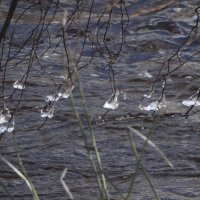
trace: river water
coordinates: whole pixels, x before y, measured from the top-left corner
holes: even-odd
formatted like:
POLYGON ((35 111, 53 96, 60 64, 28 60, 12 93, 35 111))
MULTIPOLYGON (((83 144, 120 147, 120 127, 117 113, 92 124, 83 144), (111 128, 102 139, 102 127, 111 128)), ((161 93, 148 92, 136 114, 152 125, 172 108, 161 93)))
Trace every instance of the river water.
MULTIPOLYGON (((127 126, 131 126, 145 135, 151 134, 151 140, 159 147, 175 167, 171 168, 154 148, 148 145, 142 157, 142 163, 148 173, 155 188, 161 199, 169 200, 196 200, 200 198, 200 179, 199 132, 200 128, 198 108, 200 104, 198 100, 199 90, 199 38, 198 27, 188 36, 196 24, 197 16, 194 11, 198 6, 198 1, 184 0, 165 6, 166 1, 157 1, 130 0, 126 1, 126 9, 123 6, 123 19, 119 4, 114 5, 112 16, 107 33, 106 28, 109 17, 109 1, 95 1, 86 35, 84 31, 88 23, 89 12, 92 1, 87 1, 82 5, 72 24, 66 28, 65 32, 68 60, 65 54, 62 38, 62 27, 64 12, 68 15, 73 13, 76 4, 69 1, 62 0, 57 11, 55 5, 51 5, 43 24, 36 30, 40 17, 39 5, 31 6, 36 2, 20 1, 13 19, 5 37, 4 47, 1 53, 0 87, 1 91, 0 105, 2 109, 6 107, 14 115, 10 122, 14 119, 14 132, 8 130, 1 135, 0 146, 0 154, 20 169, 17 159, 16 146, 12 144, 15 136, 17 143, 17 147, 27 172, 41 199, 63 200, 68 198, 60 181, 60 177, 65 167, 69 170, 64 179, 75 199, 80 200, 92 200, 100 199, 97 183, 89 161, 83 138, 73 108, 70 98, 64 98, 63 91, 68 91, 72 86, 65 78, 69 70, 73 70, 73 66, 77 67, 87 106, 88 114, 91 119, 106 177, 110 180, 108 184, 110 195, 113 200, 122 199, 120 193, 125 195, 135 172, 137 161, 131 150, 127 126), (106 113, 105 103, 113 94, 117 100, 111 105, 117 108, 106 113), (54 103, 46 101, 53 96, 57 96, 58 92, 62 92, 63 97, 54 103), (54 107, 53 116, 45 118, 45 107, 54 107), (118 54, 122 42, 124 46, 112 64, 112 57, 118 54), (27 8, 19 20, 15 25, 16 18, 27 8), (35 39, 43 28, 39 42, 35 39), (189 112, 190 107, 185 105, 195 105, 189 112), (129 23, 127 17, 126 10, 129 15, 129 23), (41 118, 41 109, 44 116, 41 118), (56 12, 55 18, 51 17, 56 12), (17 81, 17 86, 12 86, 17 81), (32 45, 37 42, 37 46, 32 45)), ((31 194, 23 180, 16 175, 5 163, 0 162, 0 177, 14 199, 32 199, 31 194)), ((140 170, 136 179, 130 199, 145 200, 156 199, 142 171, 140 170)), ((77 79, 73 72, 72 77, 74 84, 72 92, 76 107, 83 121, 84 131, 88 130, 77 79)), ((1 28, 11 1, 1 1, 0 9, 1 21, 1 28)), ((143 140, 131 131, 131 136, 137 147, 138 152, 142 154, 143 140)), ((0 186, 0 200, 10 199, 4 189, 0 186)))

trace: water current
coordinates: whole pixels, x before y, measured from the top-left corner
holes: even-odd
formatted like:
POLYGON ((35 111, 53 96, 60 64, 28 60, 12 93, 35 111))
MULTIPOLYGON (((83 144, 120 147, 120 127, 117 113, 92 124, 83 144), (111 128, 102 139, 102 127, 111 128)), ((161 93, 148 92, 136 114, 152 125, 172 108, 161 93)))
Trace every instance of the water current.
MULTIPOLYGON (((147 146, 142 158, 142 162, 151 179, 153 184, 162 200, 200 200, 200 153, 199 139, 200 135, 199 96, 200 73, 199 68, 199 45, 200 39, 197 26, 196 37, 193 30, 190 38, 186 40, 196 23, 197 17, 195 10, 200 2, 196 0, 189 0, 175 1, 167 6, 165 0, 125 0, 127 11, 129 15, 129 22, 124 10, 124 19, 121 18, 119 5, 114 5, 112 22, 104 39, 103 35, 109 15, 109 1, 95 0, 91 15, 91 20, 87 34, 90 39, 86 40, 85 47, 77 66, 87 105, 88 114, 91 119, 105 174, 108 179, 108 184, 111 200, 122 199, 119 193, 126 194, 135 171, 137 161, 131 150, 127 126, 131 126, 145 135, 151 134, 151 139, 174 165, 173 170, 153 147, 147 146), (120 48, 120 43, 123 38, 123 46, 119 56, 109 69, 109 54, 104 43, 106 38, 107 45, 113 56, 120 48), (95 42, 98 34, 99 47, 92 46, 95 42), (109 75, 111 68, 114 72, 114 79, 109 75), (156 77, 165 62, 160 77, 156 77), (122 35, 122 23, 124 30, 127 26, 126 32, 122 35), (166 78, 163 76, 171 72, 166 78), (170 63, 166 61, 171 57, 170 63)), ((69 95, 72 92, 76 107, 83 120, 84 130, 88 129, 81 101, 78 82, 75 77, 73 84, 66 80, 67 72, 67 61, 63 44, 58 42, 61 40, 64 11, 70 15, 75 9, 75 2, 61 0, 55 17, 44 32, 36 49, 37 55, 33 62, 29 61, 33 58, 25 55, 31 52, 35 41, 28 38, 37 25, 40 14, 38 5, 29 8, 15 25, 15 20, 25 9, 38 1, 20 1, 5 37, 4 46, 1 42, 1 55, 0 88, 1 92, 0 105, 1 110, 0 117, 0 154, 20 169, 17 159, 16 146, 12 144, 15 135, 18 150, 28 174, 42 200, 64 200, 68 198, 60 181, 60 177, 65 167, 69 170, 64 179, 75 199, 80 200, 96 200, 100 198, 97 182, 91 166, 80 130, 69 95)), ((70 64, 76 63, 80 56, 85 34, 82 30, 87 26, 88 18, 92 1, 87 1, 80 9, 79 15, 76 16, 78 25, 72 24, 66 33, 70 64)), ((0 178, 14 199, 20 200, 33 198, 24 181, 1 161, 0 166, 0 178)), ((144 175, 140 169, 135 182, 130 199, 139 200, 145 200, 156 199, 144 175)), ((0 6, 0 28, 3 24, 11 2, 2 0, 0 6)), ((142 153, 143 140, 131 131, 132 138, 136 145, 138 152, 142 153)), ((55 5, 52 5, 43 25, 47 25, 56 10, 55 5)), ((9 199, 4 189, 0 186, 0 199, 4 200, 9 199)))

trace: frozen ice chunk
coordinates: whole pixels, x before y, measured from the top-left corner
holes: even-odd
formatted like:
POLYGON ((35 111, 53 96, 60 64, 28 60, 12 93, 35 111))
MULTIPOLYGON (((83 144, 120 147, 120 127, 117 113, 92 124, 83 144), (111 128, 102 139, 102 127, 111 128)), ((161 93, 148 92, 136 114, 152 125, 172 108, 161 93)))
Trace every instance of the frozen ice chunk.
POLYGON ((200 106, 200 95, 199 97, 200 93, 199 95, 200 89, 198 89, 198 91, 186 100, 182 101, 182 104, 189 107, 190 106, 200 106))
POLYGON ((192 100, 185 100, 181 103, 184 105, 189 107, 194 105, 195 106, 200 106, 200 101, 199 101, 195 99, 190 99, 192 100))
POLYGON ((52 102, 57 101, 62 98, 63 98, 67 99, 74 88, 74 85, 71 85, 70 87, 66 89, 63 93, 61 92, 56 93, 58 94, 50 95, 46 96, 45 101, 49 102, 50 100, 52 102))
POLYGON ((49 106, 45 106, 41 111, 41 116, 42 118, 49 117, 47 118, 52 118, 54 114, 54 105, 47 105, 49 106))
POLYGON ((5 114, 4 116, 3 111, 1 111, 0 116, 0 124, 3 123, 5 123, 9 121, 7 120, 5 114))
POLYGON ((67 88, 65 92, 61 93, 62 92, 58 93, 59 98, 60 97, 66 99, 70 96, 70 94, 74 88, 74 85, 72 85, 68 88, 67 88))
POLYGON ((150 105, 145 106, 139 105, 139 107, 141 110, 152 111, 156 111, 161 109, 162 108, 166 107, 166 104, 165 97, 163 97, 162 101, 158 102, 160 101, 154 101, 149 104, 150 105))
POLYGON ((25 89, 25 87, 24 83, 19 80, 15 81, 15 83, 13 84, 13 88, 23 90, 21 89, 25 89))
POLYGON ((114 110, 118 108, 119 104, 118 99, 119 93, 118 89, 115 93, 113 93, 110 99, 104 103, 103 107, 107 109, 111 109, 114 110))
POLYGON ((13 132, 15 124, 14 119, 14 115, 12 119, 8 124, 7 129, 7 131, 10 132, 8 133, 13 132))
POLYGON ((155 102, 151 102, 148 106, 144 106, 144 108, 141 104, 139 108, 142 110, 151 111, 155 111, 160 109, 162 107, 160 106, 158 101, 153 101, 155 102))
POLYGON ((145 71, 139 74, 139 76, 141 76, 145 78, 149 78, 147 79, 153 78, 152 74, 151 74, 147 71, 145 71))
POLYGON ((4 104, 4 108, 0 113, 0 134, 4 133, 5 131, 12 132, 14 129, 14 116, 11 115, 9 110, 4 104))
POLYGON ((152 91, 148 93, 143 95, 144 97, 149 99, 150 98, 151 98, 153 93, 155 92, 153 91, 152 91))
POLYGON ((60 94, 62 98, 67 99, 69 99, 67 98, 71 95, 70 94, 69 92, 65 92, 63 93, 59 93, 59 96, 60 94))
POLYGON ((46 96, 45 101, 49 102, 50 101, 54 102, 52 101, 58 101, 59 100, 61 96, 59 92, 57 95, 50 95, 46 96))
POLYGON ((1 124, 0 125, 0 135, 6 131, 7 129, 7 124, 5 123, 1 124))

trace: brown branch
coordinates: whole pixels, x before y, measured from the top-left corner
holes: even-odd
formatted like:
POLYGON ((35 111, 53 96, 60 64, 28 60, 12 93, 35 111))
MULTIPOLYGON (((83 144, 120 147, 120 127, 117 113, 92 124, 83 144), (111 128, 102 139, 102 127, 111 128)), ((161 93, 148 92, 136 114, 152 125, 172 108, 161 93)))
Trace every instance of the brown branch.
POLYGON ((9 26, 13 15, 17 6, 18 0, 13 0, 11 4, 10 8, 5 21, 0 33, 0 44, 1 42, 4 37, 9 26))

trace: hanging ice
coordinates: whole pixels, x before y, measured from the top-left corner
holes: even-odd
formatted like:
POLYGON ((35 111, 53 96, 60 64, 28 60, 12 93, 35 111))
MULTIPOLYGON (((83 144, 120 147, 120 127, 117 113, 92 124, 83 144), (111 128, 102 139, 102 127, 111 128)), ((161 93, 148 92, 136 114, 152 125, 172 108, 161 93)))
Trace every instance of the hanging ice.
POLYGON ((114 110, 118 108, 119 104, 118 99, 119 93, 118 89, 115 93, 113 93, 110 99, 104 103, 103 107, 107 109, 111 109, 114 110))
POLYGON ((14 120, 14 115, 13 117, 9 123, 8 122, 7 131, 10 132, 8 133, 13 132, 15 123, 14 120))
POLYGON ((139 76, 141 76, 145 78, 149 78, 147 79, 153 78, 152 74, 151 74, 147 71, 145 71, 139 74, 139 76))
POLYGON ((200 95, 199 97, 200 93, 199 95, 200 89, 198 89, 198 91, 186 100, 183 101, 182 104, 189 107, 190 106, 200 106, 200 95))
POLYGON ((149 99, 150 98, 151 98, 153 93, 155 92, 153 91, 152 91, 148 93, 143 95, 144 97, 149 99))
POLYGON ((0 134, 4 133, 5 131, 12 132, 14 129, 14 116, 11 115, 9 110, 4 104, 4 108, 0 113, 0 134))
POLYGON ((2 114, 4 113, 3 109, 0 113, 0 124, 8 122, 9 119, 6 118, 8 117, 4 115, 6 114, 2 114))
POLYGON ((161 107, 161 106, 158 101, 153 101, 155 102, 151 102, 148 106, 143 107, 141 104, 139 107, 141 110, 151 111, 155 111, 160 109, 161 107))
POLYGON ((25 89, 25 87, 24 83, 19 80, 18 80, 13 84, 13 88, 23 90, 21 89, 25 89))
POLYGON ((67 88, 65 92, 61 93, 62 92, 58 93, 59 98, 60 97, 66 99, 70 96, 70 94, 74 88, 74 85, 72 85, 68 88, 67 88))
POLYGON ((7 124, 0 124, 0 135, 6 131, 7 129, 7 124))
POLYGON ((61 93, 63 92, 58 92, 57 94, 51 95, 46 96, 45 101, 50 102, 51 101, 52 102, 57 101, 62 98, 63 98, 67 99, 74 88, 74 85, 71 85, 70 87, 65 90, 65 92, 61 93))
POLYGON ((42 118, 49 117, 47 118, 52 118, 54 114, 54 103, 53 105, 49 105, 44 107, 41 111, 41 116, 42 118))
POLYGON ((45 101, 49 102, 50 101, 58 101, 59 100, 61 96, 59 92, 58 94, 54 95, 50 95, 46 96, 45 101))
POLYGON ((156 111, 161 109, 162 108, 166 107, 166 103, 165 98, 164 96, 161 102, 157 101, 155 101, 151 102, 148 106, 143 107, 142 105, 139 105, 139 107, 141 110, 152 111, 156 111))

